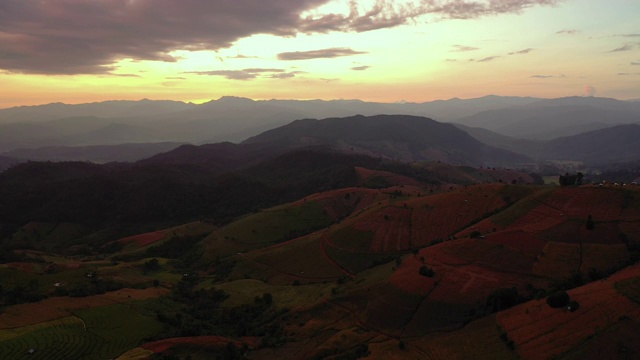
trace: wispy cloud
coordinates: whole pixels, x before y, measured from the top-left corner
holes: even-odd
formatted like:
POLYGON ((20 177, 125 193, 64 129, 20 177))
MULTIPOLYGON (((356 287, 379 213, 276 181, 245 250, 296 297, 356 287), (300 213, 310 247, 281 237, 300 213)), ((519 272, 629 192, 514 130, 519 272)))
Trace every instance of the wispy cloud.
POLYGON ((491 57, 482 58, 484 59, 477 60, 477 62, 488 62, 492 61, 501 57, 502 56, 489 56, 491 57))
POLYGON ((630 37, 634 38, 636 37, 640 37, 640 33, 630 33, 628 34, 617 34, 613 36, 618 37, 630 37))
POLYGON ((551 78, 563 78, 567 77, 563 74, 557 75, 542 75, 539 74, 530 76, 532 78, 546 79, 551 78))
POLYGON ((580 32, 579 30, 575 29, 566 29, 557 31, 556 32, 555 34, 560 34, 575 35, 580 32))
POLYGON ((479 49, 480 48, 476 47, 461 45, 453 45, 452 47, 453 49, 449 51, 452 52, 465 52, 479 50, 479 49))
POLYGON ((237 70, 221 70, 199 71, 183 72, 186 74, 190 74, 210 76, 221 76, 231 80, 251 80, 257 78, 261 74, 265 73, 268 77, 272 78, 276 78, 293 77, 296 73, 285 73, 284 69, 264 68, 247 68, 249 69, 237 70), (293 74, 293 76, 286 76, 282 74, 293 74))
POLYGON ((535 49, 529 48, 521 50, 509 53, 508 55, 528 54, 529 53, 535 49))
POLYGON ((323 49, 307 51, 286 52, 278 54, 277 57, 280 60, 307 60, 321 58, 332 58, 365 54, 368 52, 356 51, 349 48, 329 48, 327 49, 323 49))
POLYGON ((368 66, 364 65, 362 66, 360 66, 352 67, 351 70, 359 71, 363 71, 368 69, 372 66, 368 66))
POLYGON ((630 65, 635 66, 640 66, 640 61, 632 61, 630 64, 630 65))
POLYGON ((608 52, 616 52, 629 51, 640 47, 640 42, 634 42, 630 43, 627 43, 620 47, 614 49, 608 52))
POLYGON ((623 76, 627 76, 640 75, 640 72, 635 72, 637 73, 619 73, 616 75, 623 76))

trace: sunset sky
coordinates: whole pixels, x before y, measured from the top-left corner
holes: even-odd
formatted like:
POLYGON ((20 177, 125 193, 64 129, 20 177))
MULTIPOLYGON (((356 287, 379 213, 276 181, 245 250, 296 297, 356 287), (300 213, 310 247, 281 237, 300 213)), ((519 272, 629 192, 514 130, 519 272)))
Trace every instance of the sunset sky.
POLYGON ((471 98, 490 94, 545 97, 588 95, 626 99, 640 99, 640 0, 410 0, 388 1, 261 0, 0 0, 0 108, 56 102, 78 103, 117 99, 169 99, 199 102, 230 95, 261 99, 358 99, 383 102, 408 101, 419 102, 456 97, 471 98))

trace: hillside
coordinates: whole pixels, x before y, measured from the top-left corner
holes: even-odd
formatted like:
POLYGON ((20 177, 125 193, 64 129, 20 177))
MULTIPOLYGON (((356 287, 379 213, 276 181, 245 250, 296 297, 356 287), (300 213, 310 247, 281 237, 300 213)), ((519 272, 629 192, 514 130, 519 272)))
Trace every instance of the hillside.
POLYGON ((555 138, 551 140, 536 140, 518 139, 496 133, 486 129, 465 126, 460 124, 455 125, 480 141, 504 149, 525 155, 537 160, 549 160, 580 161, 590 165, 605 168, 613 163, 631 163, 640 159, 640 146, 637 140, 640 135, 640 125, 636 124, 609 126, 599 129, 585 132, 575 135, 555 138))
POLYGON ((402 115, 380 115, 371 117, 359 116, 344 118, 332 118, 321 120, 299 120, 287 125, 266 132, 246 140, 243 144, 262 143, 273 143, 293 148, 312 145, 328 145, 342 151, 404 161, 435 160, 456 164, 473 165, 479 166, 485 164, 511 164, 529 162, 528 158, 483 144, 451 125, 440 123, 427 118, 402 115))
POLYGON ((66 146, 54 147, 46 147, 31 149, 18 149, 6 152, 4 155, 23 160, 42 161, 83 161, 99 163, 116 162, 131 162, 147 158, 159 153, 170 151, 182 145, 181 143, 129 143, 131 144, 108 145, 81 146, 73 147, 66 146))
MULTIPOLYGON (((577 356, 633 329, 639 306, 633 301, 638 283, 637 264, 604 282, 598 281, 637 261, 640 231, 640 194, 637 187, 552 187, 499 183, 497 178, 531 180, 516 170, 462 168, 436 162, 405 164, 334 152, 302 149, 234 170, 234 175, 220 175, 205 161, 179 166, 170 156, 154 163, 115 166, 77 163, 32 163, 20 165, 0 175, 0 180, 11 209, 21 209, 22 221, 3 211, 1 219, 25 222, 4 233, 0 283, 5 290, 0 297, 0 342, 8 354, 25 353, 43 331, 50 335, 37 346, 41 356, 60 355, 56 342, 73 355, 91 348, 107 357, 162 354, 183 356, 196 353, 205 358, 242 350, 248 359, 325 358, 340 354, 378 358, 472 358, 481 349, 486 358, 536 358, 532 349, 544 349, 544 358, 577 356), (580 306, 573 313, 547 307, 547 295, 574 288, 567 292, 580 306), (118 216, 107 211, 99 214, 108 226, 97 232, 90 222, 70 222, 94 218, 91 209, 106 209, 101 196, 117 205, 118 216), (217 222, 199 221, 168 227, 168 221, 197 215, 217 222), (92 208, 79 208, 75 219, 59 209, 77 208, 80 199, 92 198, 92 208), (79 343, 75 336, 83 333, 83 325, 98 335, 79 343), (614 322, 595 315, 600 308, 616 314, 614 322), (554 320, 574 318, 578 319, 558 328, 554 320), (119 326, 126 318, 134 324, 123 330, 119 326), (137 203, 136 214, 121 212, 137 203), (122 221, 129 223, 128 229, 112 227, 122 221), (597 325, 580 328, 581 321, 597 325), (55 186, 56 197, 46 195, 55 186), (552 339, 564 338, 560 347, 552 339), (151 212, 148 220, 139 216, 151 212)), ((222 144, 217 150, 222 158, 247 145, 222 144)), ((625 334, 624 346, 633 350, 634 337, 625 334)))
POLYGON ((602 98, 581 98, 573 97, 537 101, 526 105, 507 108, 484 111, 471 116, 458 119, 454 122, 467 126, 484 128, 508 136, 519 138, 538 140, 550 140, 558 137, 575 135, 584 132, 621 124, 640 123, 640 110, 634 103, 602 98))

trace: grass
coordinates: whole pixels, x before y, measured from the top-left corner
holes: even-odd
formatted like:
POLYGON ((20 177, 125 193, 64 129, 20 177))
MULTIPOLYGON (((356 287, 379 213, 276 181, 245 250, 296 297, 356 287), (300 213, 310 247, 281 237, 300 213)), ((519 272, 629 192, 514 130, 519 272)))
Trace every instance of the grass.
POLYGON ((325 212, 319 202, 310 201, 301 205, 293 207, 289 205, 276 207, 246 216, 224 227, 207 237, 204 241, 207 247, 206 256, 211 259, 228 256, 238 252, 245 252, 253 249, 257 249, 296 238, 326 227, 332 223, 331 219, 325 212))
POLYGON ((529 212, 540 205, 541 201, 544 201, 547 197, 551 195, 554 190, 553 188, 549 188, 536 193, 519 201, 495 215, 491 217, 491 221, 500 226, 506 227, 514 223, 529 212))
POLYGON ((356 229, 350 226, 344 226, 332 232, 331 231, 329 236, 332 243, 341 248, 345 248, 356 251, 361 251, 365 252, 369 250, 373 241, 375 235, 373 231, 356 229))
POLYGON ((61 319, 14 329, 0 331, 0 360, 27 359, 103 359, 114 358, 126 351, 137 346, 143 338, 155 334, 161 330, 161 324, 151 314, 146 314, 143 308, 134 304, 129 305, 116 304, 96 308, 79 310, 72 316, 61 319), (33 354, 29 354, 30 349, 36 350, 33 354))
POLYGON ((631 278, 616 282, 614 286, 619 293, 627 297, 636 303, 640 304, 640 278, 631 278))
POLYGON ((225 307, 233 307, 245 304, 249 304, 253 303, 255 297, 262 297, 264 293, 269 293, 273 295, 273 304, 279 308, 294 308, 313 304, 318 302, 325 296, 331 293, 331 288, 335 284, 311 284, 295 286, 285 285, 270 285, 258 280, 250 279, 243 279, 215 285, 215 288, 223 290, 231 296, 221 305, 225 307))

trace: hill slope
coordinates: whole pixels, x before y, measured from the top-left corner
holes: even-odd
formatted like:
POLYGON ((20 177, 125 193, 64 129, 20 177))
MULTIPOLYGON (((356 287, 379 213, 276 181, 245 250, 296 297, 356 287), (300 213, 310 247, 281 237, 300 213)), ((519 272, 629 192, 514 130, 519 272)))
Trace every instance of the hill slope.
POLYGON ((524 156, 519 155, 483 144, 450 124, 443 124, 427 118, 403 115, 380 115, 367 117, 361 115, 347 118, 332 118, 321 120, 299 120, 287 125, 266 132, 246 140, 242 144, 261 143, 273 143, 292 148, 314 145, 327 145, 345 152, 351 152, 404 161, 427 160, 437 160, 455 164, 477 165, 496 164, 511 164, 531 161, 524 156))

